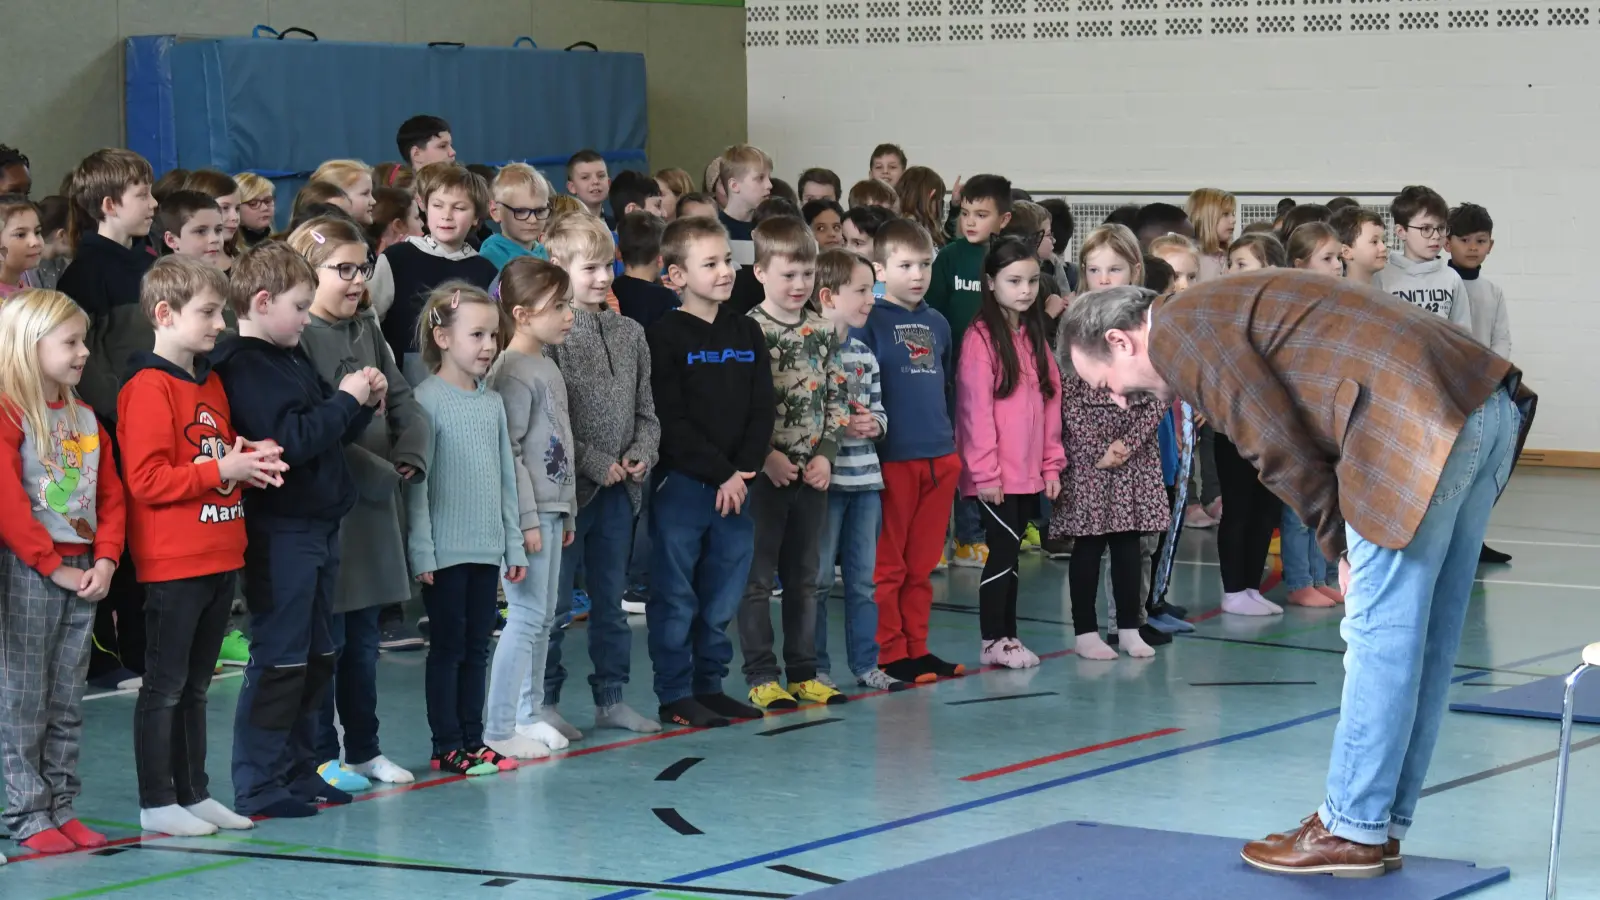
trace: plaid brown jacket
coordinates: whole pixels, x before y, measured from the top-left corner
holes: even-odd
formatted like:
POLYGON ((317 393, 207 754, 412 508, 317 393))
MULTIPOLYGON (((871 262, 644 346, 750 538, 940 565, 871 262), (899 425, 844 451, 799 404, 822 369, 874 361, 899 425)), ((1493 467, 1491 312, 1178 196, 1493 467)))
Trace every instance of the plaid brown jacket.
POLYGON ((1289 504, 1315 532, 1323 552, 1334 559, 1345 550, 1344 521, 1369 541, 1393 550, 1409 544, 1428 508, 1444 463, 1467 417, 1504 384, 1515 392, 1521 375, 1510 363, 1443 319, 1368 287, 1321 275, 1279 269, 1220 279, 1155 302, 1148 345, 1152 363, 1179 397, 1189 400, 1257 467, 1262 483, 1289 504))

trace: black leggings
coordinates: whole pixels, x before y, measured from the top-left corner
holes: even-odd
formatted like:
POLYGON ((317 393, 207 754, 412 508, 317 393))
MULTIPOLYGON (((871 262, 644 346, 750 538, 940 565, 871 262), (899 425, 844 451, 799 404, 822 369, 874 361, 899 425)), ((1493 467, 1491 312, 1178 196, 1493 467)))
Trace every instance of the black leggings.
POLYGON ((985 642, 1017 636, 1018 629, 1016 615, 1018 584, 1017 568, 1020 551, 1020 540, 1026 524, 1038 509, 1038 496, 1007 494, 998 505, 979 501, 989 554, 982 572, 979 593, 981 637, 985 642))
POLYGON ((1280 522, 1282 502, 1261 483, 1258 473, 1252 464, 1240 456, 1235 446, 1227 436, 1217 433, 1214 440, 1214 452, 1223 505, 1223 519, 1219 526, 1217 540, 1224 591, 1230 593, 1259 588, 1273 532, 1280 522))
POLYGON ((1073 624, 1077 635, 1099 632, 1096 611, 1101 559, 1109 546, 1111 559, 1110 572, 1119 630, 1137 631, 1142 623, 1141 604, 1142 571, 1139 532, 1120 532, 1109 534, 1076 537, 1069 568, 1069 582, 1073 624))

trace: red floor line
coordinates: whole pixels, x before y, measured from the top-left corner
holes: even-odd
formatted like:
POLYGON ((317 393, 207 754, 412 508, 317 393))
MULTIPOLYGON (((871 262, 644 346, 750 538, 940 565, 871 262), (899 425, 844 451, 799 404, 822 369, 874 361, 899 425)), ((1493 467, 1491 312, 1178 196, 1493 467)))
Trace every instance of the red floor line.
POLYGON ((1168 728, 1075 749, 962 777, 963 782, 976 782, 1104 750, 1110 749, 1181 732, 1181 728, 1168 728))
MULTIPOLYGON (((680 728, 659 733, 560 753, 544 759, 522 761, 518 768, 595 754, 700 732, 709 729, 691 728, 680 728)), ((358 803, 468 780, 465 775, 450 775, 402 785, 364 792, 355 796, 353 802, 358 803)), ((171 839, 168 835, 149 834, 118 839, 108 842, 107 847, 118 847, 150 841, 171 839)), ((11 864, 75 854, 48 854, 32 853, 8 858, 11 864)), ((823 707, 819 704, 809 704, 794 710, 771 711, 765 719, 823 707)), ((870 691, 848 696, 852 702, 883 696, 891 691, 870 691)), ((1075 650, 1065 649, 1038 655, 1041 660, 1060 658, 1072 654, 1075 650)), ((1005 667, 989 666, 978 669, 968 674, 979 674, 995 671, 1006 671, 1005 667)), ((735 720, 734 726, 765 720, 735 720)), ((323 804, 318 807, 323 810, 338 808, 332 804, 323 804)), ((266 821, 265 817, 256 816, 251 821, 266 821)), ((912 689, 927 687, 929 684, 917 684, 912 689)))
POLYGON ((1195 624, 1220 616, 1223 612, 1220 606, 1207 612, 1189 617, 1186 621, 1195 624))

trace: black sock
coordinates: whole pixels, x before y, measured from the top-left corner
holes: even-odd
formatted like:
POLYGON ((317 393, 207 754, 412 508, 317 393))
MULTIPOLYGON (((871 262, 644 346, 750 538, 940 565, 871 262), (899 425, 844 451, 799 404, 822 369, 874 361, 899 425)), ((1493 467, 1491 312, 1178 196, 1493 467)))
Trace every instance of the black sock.
POLYGON ((697 728, 714 728, 725 727, 730 724, 728 719, 710 711, 693 698, 685 698, 662 706, 658 709, 661 722, 697 728))
POLYGON ((1156 646, 1170 644, 1173 639, 1171 635, 1161 631, 1149 625, 1143 625, 1138 630, 1140 637, 1144 639, 1145 643, 1151 646, 1156 646))
POLYGON ((910 683, 915 682, 918 677, 926 673, 914 660, 908 658, 881 665, 884 672, 898 681, 910 683))
POLYGON ((319 810, 311 804, 292 799, 285 798, 270 804, 260 810, 255 814, 271 818, 304 818, 315 816, 319 810))
POLYGON ((695 695, 694 699, 702 706, 714 714, 732 719, 758 719, 764 717, 764 712, 760 709, 737 700, 721 692, 695 695))
POLYGON ((930 672, 941 678, 952 678, 964 673, 964 668, 958 665, 944 660, 930 653, 918 658, 913 661, 925 672, 930 672))

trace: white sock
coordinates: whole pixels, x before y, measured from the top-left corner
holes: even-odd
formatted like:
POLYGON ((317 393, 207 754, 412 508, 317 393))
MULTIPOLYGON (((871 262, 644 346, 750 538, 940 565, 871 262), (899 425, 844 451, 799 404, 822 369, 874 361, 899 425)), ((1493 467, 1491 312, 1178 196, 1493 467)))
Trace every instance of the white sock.
MULTIPOLYGON (((541 711, 541 721, 560 733, 568 741, 582 740, 582 733, 563 718, 556 706, 542 706, 541 711)), ((552 745, 552 749, 560 749, 566 745, 564 743, 559 747, 552 745)))
POLYGON ((569 740, 554 726, 549 723, 542 721, 528 726, 518 726, 518 733, 531 740, 539 742, 551 750, 561 750, 569 746, 569 740))
POLYGON ((1119 659, 1118 651, 1107 644, 1097 632, 1078 635, 1075 640, 1075 652, 1080 658, 1107 661, 1119 659))
POLYGON ((509 740, 486 740, 486 745, 492 750, 504 756, 514 759, 536 759, 547 758, 550 754, 550 750, 543 744, 517 734, 509 740))
POLYGON ((595 728, 600 729, 620 729, 643 734, 650 734, 659 732, 663 729, 660 723, 643 717, 624 703, 620 702, 597 710, 595 728))
POLYGON ((389 760, 385 756, 380 755, 364 763, 347 766, 353 771, 366 777, 370 780, 392 784, 408 784, 414 782, 414 774, 389 760))
POLYGON ((140 809, 140 825, 143 830, 176 836, 202 836, 215 834, 218 827, 193 815, 177 804, 157 808, 140 809))
POLYGON ((1259 601, 1251 591, 1224 593, 1221 605, 1222 611, 1235 615, 1260 617, 1274 615, 1274 607, 1263 600, 1259 601))
POLYGON ((1258 589, 1249 589, 1247 592, 1258 602, 1265 605, 1271 612, 1271 614, 1283 614, 1283 608, 1277 604, 1269 600, 1262 595, 1258 589))
POLYGON ((1147 644, 1137 629, 1119 631, 1119 641, 1120 649, 1126 652, 1130 657, 1139 658, 1151 658, 1155 656, 1155 650, 1147 644))
POLYGON ((255 824, 252 820, 229 809, 214 799, 209 799, 185 808, 188 813, 221 829, 238 830, 246 830, 253 829, 255 824))

